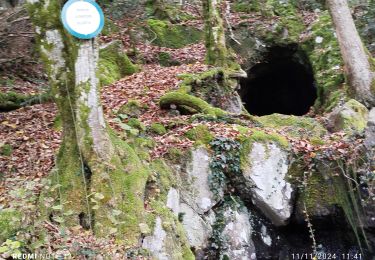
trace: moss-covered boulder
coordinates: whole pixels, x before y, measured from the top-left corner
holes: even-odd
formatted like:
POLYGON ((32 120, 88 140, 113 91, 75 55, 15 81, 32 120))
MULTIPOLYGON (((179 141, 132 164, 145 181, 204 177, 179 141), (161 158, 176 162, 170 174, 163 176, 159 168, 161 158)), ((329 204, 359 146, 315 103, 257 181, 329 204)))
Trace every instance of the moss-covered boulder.
POLYGON ((233 114, 240 114, 243 108, 241 100, 236 90, 239 88, 239 78, 246 77, 246 73, 240 69, 235 67, 226 69, 220 68, 214 68, 198 74, 188 74, 183 76, 183 81, 181 82, 179 91, 185 93, 191 94, 204 100, 213 106, 220 108, 233 114))
POLYGON ((158 135, 163 135, 167 133, 167 131, 163 124, 157 123, 153 123, 152 125, 151 123, 150 129, 149 127, 150 132, 154 133, 158 135))
POLYGON ((366 126, 368 117, 368 111, 366 107, 354 99, 351 99, 343 105, 338 107, 333 110, 329 117, 329 128, 333 131, 343 131, 349 134, 357 133, 363 132, 366 126))
POLYGON ((21 214, 17 211, 13 209, 0 209, 0 245, 5 241, 12 236, 16 234, 21 225, 21 214))
POLYGON ((171 48, 180 48, 190 44, 196 43, 202 40, 203 35, 202 31, 192 27, 180 25, 173 24, 167 21, 160 20, 154 19, 147 19, 147 26, 145 29, 149 35, 149 39, 151 43, 159 46, 171 48))
POLYGON ((18 93, 11 91, 7 91, 9 92, 0 93, 0 111, 10 111, 28 105, 30 105, 42 103, 50 101, 53 99, 49 91, 38 94, 34 94, 28 95, 18 93))
POLYGON ((241 144, 238 163, 241 170, 235 173, 229 173, 229 177, 232 184, 238 191, 243 201, 252 201, 257 208, 261 210, 268 219, 277 226, 286 225, 293 210, 293 189, 287 178, 289 163, 289 143, 285 138, 278 134, 268 133, 255 129, 250 129, 249 133, 239 140, 241 144))
POLYGON ((122 45, 121 41, 114 41, 108 44, 107 44, 100 49, 99 53, 98 74, 101 85, 108 85, 121 78, 127 75, 133 74, 138 71, 138 67, 133 64, 124 51, 122 45))
POLYGON ((278 114, 273 114, 271 115, 263 116, 254 118, 257 122, 261 123, 263 126, 272 128, 282 130, 294 137, 314 138, 319 138, 325 135, 327 131, 316 119, 307 117, 294 116, 278 114))

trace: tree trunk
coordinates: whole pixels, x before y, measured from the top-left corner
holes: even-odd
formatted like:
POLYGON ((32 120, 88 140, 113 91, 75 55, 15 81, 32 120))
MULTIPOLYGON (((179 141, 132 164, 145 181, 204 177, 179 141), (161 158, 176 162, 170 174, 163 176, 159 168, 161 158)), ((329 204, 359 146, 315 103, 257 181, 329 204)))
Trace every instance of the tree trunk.
MULTIPOLYGON (((45 66, 63 124, 63 139, 56 163, 56 168, 51 176, 54 187, 58 187, 58 195, 53 206, 59 205, 59 212, 47 209, 44 213, 51 217, 59 216, 59 221, 68 226, 80 225, 87 229, 93 229, 98 236, 105 236, 115 233, 123 241, 125 235, 130 243, 138 241, 138 221, 142 221, 143 215, 143 196, 147 174, 136 155, 132 154, 129 160, 129 153, 135 153, 123 141, 116 139, 115 135, 111 134, 106 124, 100 99, 99 82, 97 77, 98 45, 95 39, 87 40, 79 40, 74 38, 63 29, 60 19, 61 2, 57 0, 44 1, 30 0, 28 8, 36 30, 41 56, 45 66), (125 170, 123 161, 130 161, 128 165, 125 170)), ((50 192, 42 194, 41 203, 57 195, 50 192)))
POLYGON ((342 56, 344 61, 346 73, 352 94, 359 101, 368 107, 371 107, 375 105, 375 74, 372 70, 371 65, 372 61, 362 42, 354 24, 348 4, 346 0, 327 0, 328 6, 333 20, 339 43, 342 56))
POLYGON ((203 12, 205 23, 206 40, 205 41, 207 53, 206 56, 206 60, 208 64, 220 67, 228 67, 228 51, 226 47, 225 31, 224 30, 223 20, 221 16, 220 8, 221 0, 203 0, 203 12))

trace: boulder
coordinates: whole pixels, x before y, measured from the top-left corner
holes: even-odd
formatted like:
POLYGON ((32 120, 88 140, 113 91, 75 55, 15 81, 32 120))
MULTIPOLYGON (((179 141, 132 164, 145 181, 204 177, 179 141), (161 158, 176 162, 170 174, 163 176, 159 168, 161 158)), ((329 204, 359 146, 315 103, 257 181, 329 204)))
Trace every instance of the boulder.
POLYGON ((332 132, 343 131, 349 134, 353 134, 356 132, 363 132, 366 126, 367 121, 368 117, 368 111, 366 107, 354 99, 351 99, 343 105, 335 108, 331 113, 328 118, 329 122, 328 127, 332 132))
POLYGON ((153 234, 144 238, 142 247, 149 250, 152 254, 154 256, 158 258, 156 259, 162 260, 166 260, 170 259, 166 251, 164 243, 166 238, 167 234, 163 228, 162 225, 162 221, 160 217, 157 217, 153 234))
POLYGON ((184 196, 189 205, 200 214, 202 214, 210 210, 212 206, 216 204, 214 197, 214 195, 209 188, 208 177, 210 173, 209 162, 209 155, 207 151, 204 147, 200 147, 193 150, 191 154, 192 158, 187 168, 187 180, 190 185, 185 189, 184 196))
MULTIPOLYGON (((212 234, 211 221, 210 219, 206 220, 189 206, 183 202, 180 206, 180 214, 182 214, 182 223, 186 233, 190 246, 195 248, 195 252, 202 250, 208 246, 208 240, 212 234)), ((213 218, 213 215, 210 216, 213 218)))
POLYGON ((247 210, 237 210, 233 211, 230 207, 224 214, 225 218, 230 220, 226 224, 222 233, 222 237, 227 238, 224 247, 228 249, 223 253, 230 259, 242 259, 240 260, 256 259, 255 249, 254 244, 251 238, 252 232, 252 227, 250 221, 249 222, 250 217, 247 210))
POLYGON ((287 151, 280 148, 277 144, 272 142, 268 143, 262 143, 254 142, 251 151, 248 155, 249 166, 244 169, 243 174, 245 178, 249 183, 253 183, 252 187, 250 187, 252 200, 255 205, 264 213, 266 217, 270 219, 274 225, 279 226, 285 225, 292 213, 293 205, 292 198, 293 190, 291 184, 286 181, 289 163, 287 151))

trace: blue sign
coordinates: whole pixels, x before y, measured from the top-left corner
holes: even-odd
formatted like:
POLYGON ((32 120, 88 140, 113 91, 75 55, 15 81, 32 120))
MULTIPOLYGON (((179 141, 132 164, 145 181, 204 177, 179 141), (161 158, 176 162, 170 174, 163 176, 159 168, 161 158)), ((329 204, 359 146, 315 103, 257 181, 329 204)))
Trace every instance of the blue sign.
POLYGON ((64 6, 62 10, 61 17, 64 27, 69 33, 78 38, 83 39, 90 39, 96 37, 100 33, 103 28, 104 24, 104 16, 101 8, 95 1, 91 0, 69 0, 64 6))

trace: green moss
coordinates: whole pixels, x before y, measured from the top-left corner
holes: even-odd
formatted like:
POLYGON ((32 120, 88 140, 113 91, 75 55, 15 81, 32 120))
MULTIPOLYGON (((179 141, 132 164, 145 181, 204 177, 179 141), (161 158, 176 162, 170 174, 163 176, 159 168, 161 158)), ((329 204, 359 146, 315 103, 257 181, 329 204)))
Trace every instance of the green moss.
POLYGON ((240 2, 235 2, 233 5, 233 11, 237 12, 241 12, 248 13, 261 11, 260 10, 261 7, 259 1, 238 1, 240 2))
POLYGON ((6 156, 10 156, 11 155, 13 151, 13 147, 9 144, 0 144, 0 155, 6 156))
POLYGON ((180 65, 181 64, 177 61, 173 59, 172 59, 171 55, 167 52, 159 52, 158 57, 158 61, 161 66, 166 66, 164 67, 180 65))
POLYGON ((182 21, 192 20, 196 18, 183 10, 180 5, 178 5, 175 3, 168 3, 162 0, 148 0, 146 4, 146 11, 148 15, 161 20, 165 20, 169 21, 173 23, 178 23, 182 21))
POLYGON ((21 213, 13 209, 0 209, 0 245, 9 238, 15 235, 18 230, 20 229, 21 223, 21 213))
POLYGON ((150 166, 153 173, 152 180, 154 185, 160 192, 151 198, 149 196, 148 201, 152 212, 147 216, 147 224, 150 228, 154 227, 156 217, 160 217, 162 221, 162 227, 167 233, 164 243, 165 249, 171 257, 173 259, 195 259, 193 254, 190 249, 189 244, 184 229, 172 211, 166 207, 167 195, 170 188, 177 185, 177 179, 173 176, 173 172, 163 160, 159 159, 152 162, 150 166))
POLYGON ((240 137, 239 140, 242 146, 241 153, 240 151, 240 156, 241 166, 243 169, 248 166, 252 162, 248 162, 248 156, 250 153, 252 149, 253 143, 257 142, 260 143, 268 143, 272 142, 277 144, 283 149, 287 149, 289 148, 289 144, 288 140, 284 137, 278 134, 274 133, 266 133, 262 131, 255 129, 249 129, 251 130, 251 134, 246 136, 240 137))
MULTIPOLYGON (((178 92, 186 94, 191 94, 194 96, 206 101, 211 104, 219 107, 224 106, 223 103, 229 99, 234 95, 238 95, 235 89, 237 87, 238 83, 237 79, 232 78, 233 73, 238 73, 237 69, 229 68, 213 68, 204 72, 195 74, 185 74, 179 77, 183 79, 179 86, 178 92)), ((198 112, 202 112, 196 109, 194 109, 198 112)), ((195 112, 190 112, 191 115, 195 112)))
POLYGON ((274 142, 280 145, 282 147, 280 148, 285 148, 285 149, 289 147, 289 143, 286 138, 278 134, 274 133, 266 133, 262 131, 252 129, 252 133, 248 139, 254 142, 274 142))
POLYGON ((121 158, 121 162, 112 160, 110 168, 111 175, 106 174, 109 169, 103 171, 102 175, 93 175, 91 192, 103 194, 104 198, 98 202, 99 207, 95 212, 96 223, 95 228, 95 232, 101 236, 108 236, 111 232, 115 232, 118 243, 132 246, 137 245, 141 233, 139 224, 145 222, 146 213, 144 210, 144 203, 143 199, 145 190, 146 182, 151 173, 149 167, 140 160, 136 152, 126 143, 120 139, 112 132, 110 132, 111 141, 116 148, 117 152, 121 158))
POLYGON ((131 118, 129 119, 127 124, 133 128, 143 131, 147 130, 146 129, 145 125, 136 118, 131 118))
POLYGON ((117 112, 117 114, 127 115, 131 117, 137 117, 141 115, 146 107, 146 106, 141 104, 140 101, 136 100, 128 100, 128 102, 121 106, 117 112))
POLYGON ((6 111, 15 109, 19 108, 23 106, 37 104, 51 101, 52 97, 50 91, 43 92, 43 93, 28 95, 21 94, 11 91, 3 93, 0 93, 0 110, 2 110, 6 111))
POLYGON ((179 149, 175 147, 170 147, 164 157, 169 160, 173 163, 179 163, 181 158, 183 157, 184 153, 179 149))
POLYGON ((105 20, 103 30, 101 32, 102 35, 105 36, 109 36, 115 33, 119 32, 119 29, 117 25, 111 20, 106 16, 105 15, 105 20))
POLYGON ((180 25, 171 24, 170 22, 160 20, 152 19, 147 19, 147 26, 148 24, 147 30, 149 33, 151 39, 153 39, 152 43, 159 46, 171 48, 180 48, 190 44, 199 42, 202 38, 202 32, 192 27, 180 25))
POLYGON ((108 85, 121 78, 127 75, 133 74, 139 70, 130 60, 127 56, 122 49, 121 42, 117 41, 112 43, 108 46, 106 48, 100 49, 99 54, 98 72, 98 76, 102 85, 108 85))
POLYGON ((318 100, 316 104, 317 107, 321 107, 328 112, 328 109, 333 107, 330 102, 337 102, 338 90, 343 89, 343 85, 345 80, 343 69, 343 61, 341 55, 339 46, 329 12, 324 10, 319 16, 316 22, 313 23, 309 37, 303 42, 302 46, 308 55, 313 68, 315 80, 316 80, 318 91, 318 100))
MULTIPOLYGON (((258 4, 262 6, 259 9, 260 13, 265 17, 262 18, 273 24, 272 28, 264 23, 266 22, 254 23, 251 24, 252 29, 259 38, 271 45, 278 45, 276 44, 284 45, 284 44, 300 42, 300 36, 302 32, 306 29, 302 18, 295 2, 291 1, 267 0, 258 4)), ((250 2, 247 6, 250 7, 250 2)), ((257 1, 250 1, 253 2, 259 2, 257 1)))
POLYGON ((166 129, 165 128, 162 124, 158 123, 152 123, 150 127, 150 131, 154 133, 159 135, 163 135, 167 133, 166 129))
POLYGON ((363 132, 367 124, 368 112, 367 108, 359 102, 353 99, 348 100, 341 109, 340 107, 337 113, 334 111, 335 114, 333 118, 334 120, 333 124, 336 131, 340 131, 342 130, 350 134, 357 132, 363 132))
POLYGON ((199 125, 189 130, 185 133, 185 136, 191 140, 194 141, 205 144, 209 144, 213 139, 214 137, 211 133, 209 129, 206 125, 199 125))
POLYGON ((323 176, 318 172, 314 172, 308 179, 305 191, 302 194, 302 201, 304 201, 309 214, 312 214, 321 210, 321 208, 329 208, 335 205, 339 204, 339 202, 333 185, 329 185, 323 176))
POLYGON ((314 137, 321 137, 325 135, 327 131, 319 122, 312 118, 305 117, 293 116, 278 114, 266 115, 268 116, 257 117, 253 118, 258 122, 260 122, 263 126, 278 129, 283 130, 289 134, 294 137, 307 137, 305 138, 314 137))
POLYGON ((276 30, 278 32, 281 34, 283 33, 284 29, 286 29, 288 33, 287 37, 289 41, 298 42, 300 34, 304 31, 305 27, 302 18, 298 12, 296 7, 293 2, 287 1, 271 0, 267 0, 267 4, 272 7, 270 8, 274 15, 280 16, 280 21, 276 30))
POLYGON ((160 104, 161 108, 168 109, 172 103, 178 106, 186 106, 196 110, 197 111, 201 113, 207 114, 215 116, 224 116, 228 113, 224 111, 219 108, 215 108, 210 105, 205 101, 197 97, 196 97, 186 94, 178 92, 170 92, 161 97, 159 104, 160 104))

